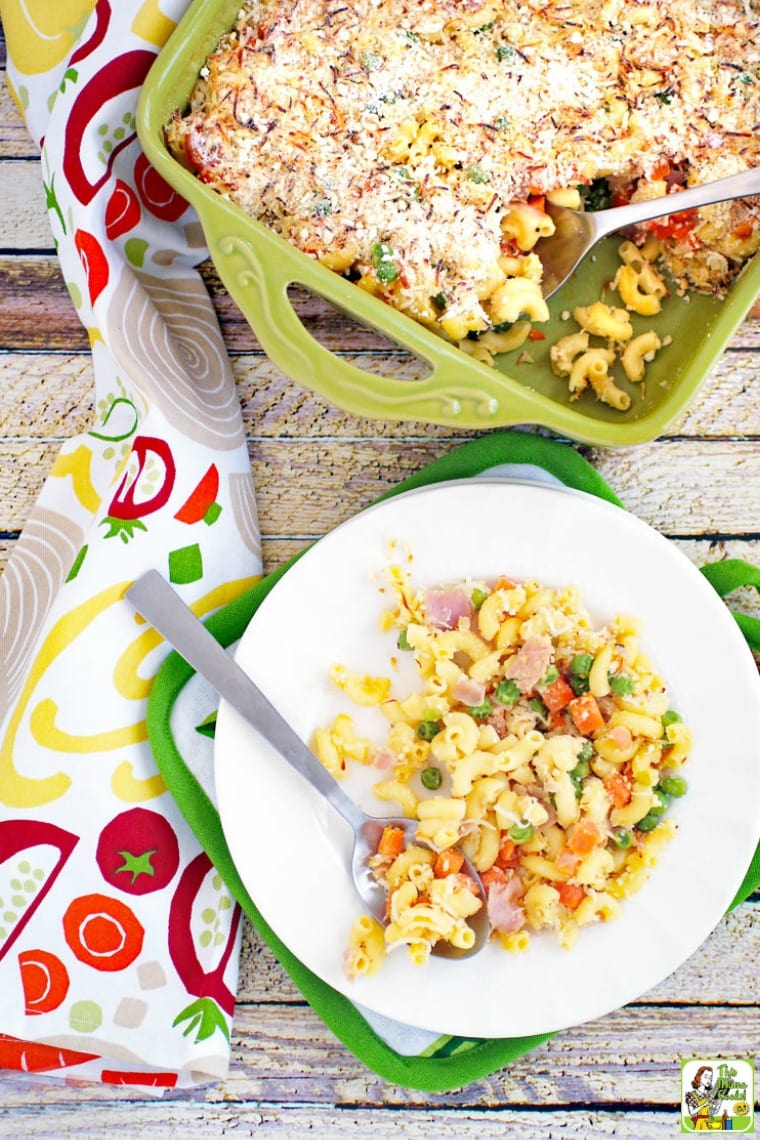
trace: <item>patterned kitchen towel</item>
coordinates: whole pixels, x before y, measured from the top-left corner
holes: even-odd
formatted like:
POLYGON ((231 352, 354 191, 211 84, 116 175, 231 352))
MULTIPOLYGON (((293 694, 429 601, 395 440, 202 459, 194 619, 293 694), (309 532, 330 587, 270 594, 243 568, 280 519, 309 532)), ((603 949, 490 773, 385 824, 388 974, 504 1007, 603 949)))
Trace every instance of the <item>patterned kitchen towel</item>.
MULTIPOLYGON (((218 696, 177 653, 170 656, 157 675, 149 703, 148 727, 158 766, 184 815, 202 843, 230 891, 302 993, 326 1024, 368 1067, 386 1079, 400 1085, 436 1092, 463 1086, 506 1065, 548 1039, 551 1034, 520 1038, 480 1039, 444 1036, 415 1029, 361 1008, 314 976, 287 948, 259 914, 230 857, 214 800, 212 769, 213 754, 212 727, 218 696)), ((462 446, 440 458, 395 488, 390 495, 428 484, 484 474, 555 481, 623 506, 598 473, 571 447, 522 431, 497 432, 462 446)), ((289 567, 285 565, 208 620, 207 626, 223 646, 230 646, 240 638, 257 607, 289 567)), ((760 571, 734 560, 705 567, 705 572, 718 573, 721 566, 728 567, 718 590, 726 594, 740 585, 759 585, 760 571)), ((760 847, 733 904, 737 905, 760 885, 760 847)), ((760 639, 749 639, 751 648, 760 653, 760 639)))
POLYGON ((205 287, 194 266, 206 257, 199 224, 187 206, 147 164, 134 132, 137 97, 154 58, 187 5, 181 0, 0 0, 11 90, 40 149, 45 199, 63 274, 92 346, 96 410, 89 431, 65 443, 0 582, 0 985, 0 1067, 159 1087, 221 1078, 227 1070, 238 958, 240 913, 157 772, 147 739, 146 698, 166 650, 158 635, 138 625, 122 594, 147 567, 160 568, 200 616, 220 607, 256 581, 262 567, 255 504, 240 407, 229 361, 205 287))

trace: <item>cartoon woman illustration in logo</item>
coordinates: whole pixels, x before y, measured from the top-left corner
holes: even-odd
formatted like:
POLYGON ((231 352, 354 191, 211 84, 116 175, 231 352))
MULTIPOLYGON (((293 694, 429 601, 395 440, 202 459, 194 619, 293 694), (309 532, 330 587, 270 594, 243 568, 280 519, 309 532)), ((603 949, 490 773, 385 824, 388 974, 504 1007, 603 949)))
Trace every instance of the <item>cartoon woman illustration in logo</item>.
POLYGON ((714 1130, 715 1125, 711 1119, 717 1116, 722 1102, 720 1096, 716 1094, 716 1090, 713 1078, 713 1069, 709 1066, 701 1066, 697 1071, 692 1082, 692 1091, 688 1091, 685 1096, 685 1101, 691 1115, 691 1119, 696 1131, 714 1130))

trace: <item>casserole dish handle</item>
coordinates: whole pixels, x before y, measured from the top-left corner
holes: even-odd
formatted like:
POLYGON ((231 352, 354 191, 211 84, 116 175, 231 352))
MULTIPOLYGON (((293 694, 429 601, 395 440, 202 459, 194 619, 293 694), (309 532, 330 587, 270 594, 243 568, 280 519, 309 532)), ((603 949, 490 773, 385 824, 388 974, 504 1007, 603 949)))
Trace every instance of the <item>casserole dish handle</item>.
POLYGON ((211 255, 229 293, 249 319, 265 353, 284 373, 323 393, 340 393, 340 405, 353 414, 376 419, 418 419, 470 429, 535 422, 562 429, 564 423, 550 423, 535 394, 521 391, 496 369, 483 366, 476 382, 472 375, 472 359, 463 375, 461 350, 437 338, 432 350, 426 340, 432 335, 376 298, 368 295, 316 262, 310 263, 299 253, 283 248, 282 240, 259 225, 251 239, 235 225, 224 225, 225 209, 206 212, 196 200, 211 255), (430 371, 423 379, 401 380, 368 372, 326 348, 303 326, 287 294, 291 285, 300 285, 345 311, 344 289, 352 289, 352 315, 427 363, 430 371))

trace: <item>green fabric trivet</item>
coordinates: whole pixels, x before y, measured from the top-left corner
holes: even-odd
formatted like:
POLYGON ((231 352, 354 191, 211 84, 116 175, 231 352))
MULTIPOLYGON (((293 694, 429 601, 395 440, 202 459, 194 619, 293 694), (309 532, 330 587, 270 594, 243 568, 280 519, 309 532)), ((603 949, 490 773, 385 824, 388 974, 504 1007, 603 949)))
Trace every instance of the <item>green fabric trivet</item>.
MULTIPOLYGON (((383 1041, 350 1000, 320 980, 293 955, 261 917, 238 874, 227 847, 219 817, 202 786, 187 767, 177 747, 170 726, 172 707, 195 671, 176 653, 171 654, 159 671, 153 685, 148 708, 149 737, 161 775, 193 831, 221 875, 227 887, 308 1002, 340 1040, 371 1070, 394 1084, 427 1091, 444 1091, 464 1086, 512 1062, 554 1035, 550 1033, 520 1038, 477 1039, 442 1036, 424 1055, 402 1056, 383 1041)), ((382 498, 433 483, 472 477, 504 464, 526 464, 543 468, 567 486, 593 494, 623 508, 621 503, 597 472, 569 446, 518 431, 506 431, 470 442, 437 460, 395 488, 382 498)), ((256 609, 295 559, 216 613, 205 624, 221 644, 227 646, 240 639, 256 609)), ((741 585, 759 585, 760 571, 732 559, 730 571, 715 575, 728 561, 702 570, 722 596, 741 585)), ((760 847, 732 905, 736 906, 760 885, 760 847)), ((743 627, 740 615, 735 615, 753 650, 760 649, 759 629, 743 627)), ((757 619, 744 619, 759 626, 757 619)))

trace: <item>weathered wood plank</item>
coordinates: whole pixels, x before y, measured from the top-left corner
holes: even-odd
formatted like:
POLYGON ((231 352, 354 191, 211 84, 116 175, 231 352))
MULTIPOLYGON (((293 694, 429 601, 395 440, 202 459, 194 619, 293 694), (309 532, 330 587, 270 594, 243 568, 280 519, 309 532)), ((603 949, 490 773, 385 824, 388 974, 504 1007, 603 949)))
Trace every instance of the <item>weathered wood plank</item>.
POLYGON ((8 159, 0 162, 0 197, 4 207, 0 214, 0 249, 53 249, 53 240, 47 214, 39 158, 34 160, 8 159))
POLYGON ((37 147, 29 135, 20 113, 11 95, 6 79, 5 73, 2 69, 2 48, 0 45, 0 159, 15 158, 37 159, 39 154, 37 147))
MULTIPOLYGON (((246 433, 259 437, 287 436, 408 438, 421 436, 444 439, 457 435, 472 436, 447 427, 411 421, 381 421, 352 416, 298 383, 292 382, 262 354, 233 355, 232 359, 246 433)), ((93 413, 94 377, 90 353, 24 351, 0 354, 0 389, 4 393, 0 409, 0 440, 4 437, 63 438, 89 429, 93 413)), ((706 438, 760 436, 760 352, 734 348, 723 356, 687 414, 667 434, 706 438)), ((416 363, 399 354, 382 357, 357 351, 341 352, 342 357, 362 367, 382 366, 385 374, 398 379, 410 379, 416 363)), ((28 301, 17 303, 35 315, 39 308, 34 292, 28 301)), ((0 300, 0 322, 4 303, 0 300)))
POLYGON ((588 456, 601 475, 615 488, 624 504, 638 516, 660 531, 671 536, 709 533, 729 535, 739 533, 736 523, 742 517, 741 530, 755 533, 760 519, 760 450, 755 443, 695 444, 692 448, 679 442, 661 442, 611 453, 596 449, 588 456))
MULTIPOLYGON (((451 441, 432 440, 256 439, 249 441, 262 533, 269 536, 317 536, 349 517, 403 480, 452 448, 451 441)), ((684 537, 702 535, 738 537, 756 534, 760 514, 760 448, 752 442, 675 440, 611 452, 592 450, 590 459, 631 511, 666 535, 684 537)), ((59 448, 56 441, 8 439, 0 451, 0 532, 19 530, 28 515, 59 448)))
MULTIPOLYGON (((492 1075, 457 1092, 438 1094, 436 1102, 489 1105, 504 1103, 541 1105, 621 1103, 673 1104, 678 1099, 678 1067, 681 1057, 714 1055, 751 1056, 757 1042, 757 1007, 709 1010, 692 1007, 679 1010, 677 1017, 656 1007, 631 1006, 595 1022, 559 1033, 544 1045, 492 1075)), ((251 1007, 241 1008, 233 1035, 231 1071, 219 1090, 222 1096, 238 1099, 353 1102, 359 1081, 363 1103, 419 1103, 428 1097, 412 1090, 401 1090, 378 1080, 345 1052, 310 1010, 279 1010, 251 1007), (312 1023, 295 1048, 291 1040, 291 1018, 312 1023)))
POLYGON ((589 1136, 636 1140, 653 1140, 679 1132, 677 1111, 598 1112, 589 1110, 550 1112, 515 1111, 511 1106, 485 1111, 443 1110, 433 1107, 403 1113, 369 1109, 358 1104, 342 1109, 329 1106, 305 1106, 223 1103, 210 1106, 174 1101, 150 1104, 87 1105, 85 1118, 75 1107, 46 1112, 31 1104, 0 1120, 0 1136, 16 1139, 20 1134, 33 1136, 38 1140, 61 1140, 65 1137, 81 1137, 86 1129, 87 1140, 107 1140, 119 1130, 131 1140, 159 1140, 164 1137, 202 1137, 255 1136, 257 1140, 310 1138, 316 1140, 353 1140, 358 1134, 380 1140, 429 1140, 433 1136, 446 1140, 502 1140, 508 1136, 519 1136, 523 1140, 550 1140, 558 1138, 587 1140, 589 1136))
MULTIPOLYGON (((434 1094, 394 1086, 367 1069, 334 1036, 309 1007, 275 1006, 240 1006, 231 1037, 231 1067, 224 1081, 189 1094, 171 1094, 165 1108, 191 1096, 197 1107, 223 1103, 310 1106, 421 1107, 432 1103, 440 1107, 564 1108, 628 1104, 673 1108, 678 1104, 680 1059, 691 1056, 752 1057, 757 1045, 758 1007, 704 1009, 686 1006, 675 1012, 655 1007, 631 1006, 594 1022, 558 1033, 543 1045, 501 1069, 460 1089, 434 1094)), ((45 1116, 80 1101, 87 1104, 88 1114, 95 1113, 98 1101, 120 1102, 111 1090, 46 1082, 30 1089, 28 1080, 0 1072, 0 1097, 17 1122, 19 1109, 30 1104, 46 1108, 45 1116)), ((126 1090, 123 1099, 145 1100, 143 1093, 126 1090)))

